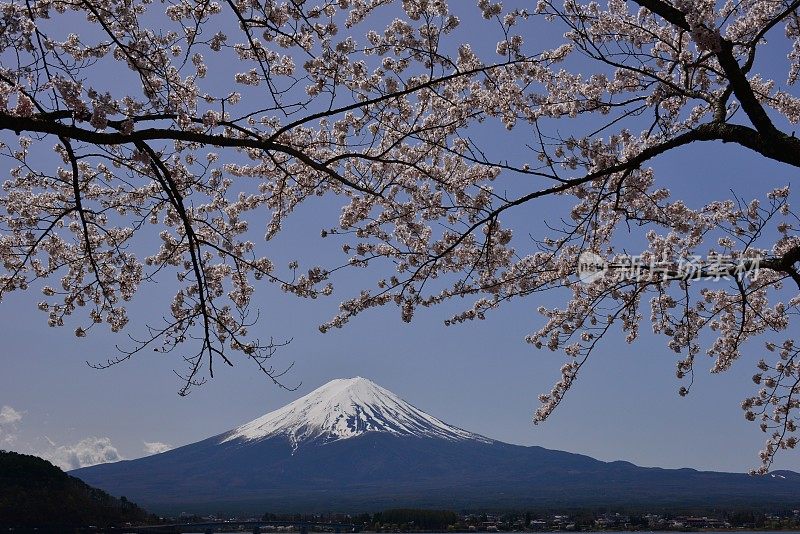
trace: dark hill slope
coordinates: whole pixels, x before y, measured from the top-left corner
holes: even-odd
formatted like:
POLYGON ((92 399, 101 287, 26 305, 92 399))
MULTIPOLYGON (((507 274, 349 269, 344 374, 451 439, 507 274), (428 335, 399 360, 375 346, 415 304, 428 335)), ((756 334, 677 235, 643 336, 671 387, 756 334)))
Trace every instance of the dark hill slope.
POLYGON ((130 501, 115 498, 103 491, 90 486, 81 480, 68 475, 49 462, 38 457, 0 450, 0 528, 41 527, 107 526, 146 522, 149 518, 148 513, 130 501))

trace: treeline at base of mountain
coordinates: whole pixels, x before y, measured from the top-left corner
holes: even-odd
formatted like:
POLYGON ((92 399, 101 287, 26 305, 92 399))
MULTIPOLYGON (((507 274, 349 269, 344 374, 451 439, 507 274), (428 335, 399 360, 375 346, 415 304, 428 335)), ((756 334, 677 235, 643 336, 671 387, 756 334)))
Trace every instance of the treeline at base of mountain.
POLYGON ((80 480, 65 473, 59 468, 39 457, 0 450, 0 528, 52 527, 57 528, 94 526, 105 527, 156 522, 157 518, 124 497, 116 498, 101 490, 92 487, 80 480))
POLYGON ((386 528, 401 529, 405 531, 442 531, 458 523, 460 518, 456 512, 447 510, 399 508, 386 510, 374 513, 346 514, 317 514, 313 515, 295 514, 284 514, 266 513, 260 518, 264 521, 303 521, 316 522, 347 523, 355 525, 361 530, 368 531, 376 531, 386 528))
MULTIPOLYGON (((360 532, 388 533, 401 532, 451 532, 456 533, 585 531, 703 531, 710 530, 723 531, 748 530, 771 531, 800 531, 800 509, 782 509, 769 512, 741 509, 717 510, 705 508, 658 509, 648 512, 638 509, 613 509, 601 507, 593 509, 545 510, 477 512, 402 508, 373 513, 345 514, 286 514, 266 513, 259 519, 267 521, 304 522, 323 524, 352 524, 360 532)), ((209 517, 181 517, 182 522, 203 522, 209 517)))

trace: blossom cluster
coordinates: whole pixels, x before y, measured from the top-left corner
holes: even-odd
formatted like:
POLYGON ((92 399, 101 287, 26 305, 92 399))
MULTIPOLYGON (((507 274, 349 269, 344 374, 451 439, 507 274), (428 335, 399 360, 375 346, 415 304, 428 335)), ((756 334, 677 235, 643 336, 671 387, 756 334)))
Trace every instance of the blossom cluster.
MULTIPOLYGON (((677 377, 690 379, 696 356, 704 350, 720 373, 744 354, 747 341, 796 329, 799 243, 788 187, 746 200, 718 190, 708 202, 693 206, 671 196, 668 176, 657 176, 652 161, 692 143, 731 143, 754 157, 800 167, 800 142, 786 126, 800 121, 800 99, 758 66, 766 38, 787 41, 786 81, 791 88, 800 72, 800 30, 796 5, 772 0, 599 2, 571 0, 454 3, 443 0, 318 0, 313 2, 176 0, 161 4, 145 0, 5 0, 0 9, 0 150, 9 164, 0 202, 0 298, 13 291, 39 290, 45 296, 38 305, 53 326, 71 325, 80 338, 104 323, 114 331, 131 328, 127 305, 145 285, 169 277, 175 289, 163 321, 150 324, 110 365, 147 349, 180 354, 187 364, 182 393, 240 355, 278 383, 282 371, 269 363, 280 343, 255 336, 254 291, 266 283, 305 299, 333 295, 336 272, 349 268, 377 274, 320 329, 341 328, 359 314, 377 306, 396 305, 403 320, 412 321, 416 310, 449 300, 472 299, 447 325, 482 319, 510 300, 556 289, 566 296, 564 307, 539 309, 542 320, 526 339, 535 347, 564 352, 567 361, 534 418, 541 422, 558 406, 597 344, 616 326, 631 343, 646 324, 678 355, 677 377), (622 254, 632 238, 647 244, 642 260, 674 262, 694 255, 725 254, 761 261, 758 279, 734 277, 728 286, 709 286, 690 279, 600 279, 586 285, 576 278, 581 252, 612 258, 622 254), (269 245, 301 207, 319 199, 341 204, 339 220, 318 221, 322 237, 339 240, 344 255, 339 263, 318 266, 311 253, 290 263, 271 254, 269 245), (564 208, 537 233, 510 214, 535 214, 543 202, 564 208), (560 37, 545 45, 532 37, 557 24, 560 37), (470 39, 477 31, 496 43, 485 50, 470 39), (505 130, 510 143, 486 139, 505 130)), ((786 407, 772 421, 793 433, 797 383, 748 403, 747 416, 766 404, 786 407)), ((764 373, 796 373, 790 338, 787 353, 764 373)), ((781 432, 767 444, 765 466, 777 450, 796 442, 781 432)))

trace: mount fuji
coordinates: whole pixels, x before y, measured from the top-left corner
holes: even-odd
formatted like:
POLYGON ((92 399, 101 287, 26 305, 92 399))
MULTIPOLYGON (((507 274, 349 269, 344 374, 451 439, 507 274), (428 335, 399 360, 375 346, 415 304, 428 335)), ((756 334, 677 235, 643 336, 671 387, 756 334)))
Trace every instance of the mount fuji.
POLYGON ((682 469, 642 468, 627 462, 603 462, 583 455, 504 443, 452 426, 407 403, 393 393, 364 378, 336 379, 287 405, 225 433, 157 455, 80 469, 70 473, 117 496, 123 495, 157 512, 262 512, 363 511, 405 506, 474 509, 609 507, 641 508, 768 507, 798 506, 800 502, 800 474, 786 471, 763 477, 682 469))
POLYGON ((379 432, 399 436, 410 436, 424 438, 437 438, 452 441, 471 440, 490 443, 492 440, 447 424, 409 404, 391 392, 361 376, 350 379, 336 379, 278 410, 271 412, 232 431, 224 438, 223 442, 240 440, 247 441, 257 441, 282 436, 289 440, 294 451, 304 442, 314 441, 325 443, 358 437, 371 432, 379 432))

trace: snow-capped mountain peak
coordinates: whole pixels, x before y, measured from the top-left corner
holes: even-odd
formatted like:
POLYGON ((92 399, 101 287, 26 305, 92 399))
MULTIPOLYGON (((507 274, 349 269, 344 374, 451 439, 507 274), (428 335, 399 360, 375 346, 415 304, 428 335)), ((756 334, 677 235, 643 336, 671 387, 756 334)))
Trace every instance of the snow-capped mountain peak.
POLYGON ((365 378, 356 377, 348 379, 336 379, 287 405, 241 426, 226 435, 222 442, 237 440, 254 441, 280 436, 287 437, 295 449, 304 441, 320 439, 324 442, 353 438, 368 432, 379 432, 420 437, 433 437, 456 441, 466 440, 493 441, 484 437, 447 424, 409 404, 391 392, 365 378))

